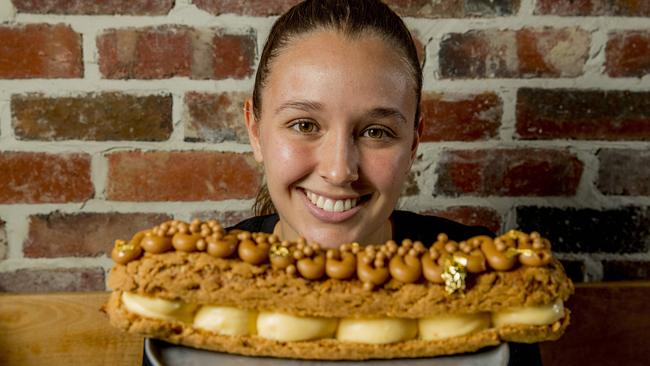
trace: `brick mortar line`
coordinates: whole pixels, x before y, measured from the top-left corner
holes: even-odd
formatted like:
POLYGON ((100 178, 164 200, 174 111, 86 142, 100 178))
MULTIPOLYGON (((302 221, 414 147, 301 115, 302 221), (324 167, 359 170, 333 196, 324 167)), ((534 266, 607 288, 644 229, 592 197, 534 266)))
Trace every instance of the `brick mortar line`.
POLYGON ((82 33, 82 53, 83 61, 82 59, 84 70, 83 79, 92 82, 101 82, 101 75, 98 61, 99 53, 96 44, 97 31, 89 30, 82 33))
POLYGON ((401 198, 401 207, 407 207, 415 211, 425 210, 432 207, 442 207, 447 208, 457 206, 477 206, 491 208, 503 213, 510 213, 514 215, 517 207, 525 207, 532 206, 546 208, 553 208, 564 209, 569 208, 578 210, 585 209, 591 209, 600 211, 613 210, 631 206, 636 207, 646 207, 650 208, 650 197, 635 197, 603 196, 603 199, 596 202, 592 200, 583 200, 578 196, 550 196, 546 197, 526 196, 465 196, 461 197, 445 196, 433 196, 433 192, 428 191, 419 195, 401 198))
POLYGON ((599 78, 604 76, 607 77, 605 73, 605 67, 606 57, 605 50, 608 39, 607 31, 601 30, 595 30, 591 32, 591 45, 588 58, 583 68, 585 78, 586 77, 590 77, 599 78))
POLYGON ((248 153, 252 151, 250 145, 233 142, 215 143, 202 143, 166 141, 160 142, 114 141, 88 141, 74 140, 72 141, 8 141, 7 144, 0 147, 0 151, 8 151, 56 153, 86 153, 90 154, 118 152, 121 151, 133 151, 137 150, 145 152, 184 152, 201 151, 230 153, 248 153))
POLYGON ((518 14, 518 16, 534 16, 535 4, 535 0, 520 0, 520 6, 518 14))
POLYGON ((16 10, 11 1, 12 0, 0 0, 0 23, 7 22, 12 22, 14 19, 16 14, 16 10))
POLYGON ((598 149, 594 147, 593 149, 581 150, 573 149, 569 150, 583 163, 583 170, 579 181, 575 198, 575 202, 588 202, 592 204, 597 203, 606 205, 609 200, 608 198, 598 191, 597 186, 599 171, 598 172, 599 162, 596 153, 598 149))
MULTIPOLYGON (((650 260, 650 253, 629 253, 625 254, 609 253, 598 252, 594 253, 580 252, 576 253, 554 252, 557 257, 562 260, 583 260, 590 259, 595 261, 616 260, 646 261, 650 260)), ((553 246, 553 243, 550 244, 553 246)))
POLYGON ((584 275, 583 279, 587 282, 599 282, 603 280, 604 274, 602 262, 598 260, 595 260, 591 257, 586 257, 583 263, 585 266, 584 275))
POLYGON ((52 204, 43 203, 33 204, 0 204, 0 218, 6 218, 20 216, 26 219, 31 215, 46 214, 52 213, 56 211, 66 214, 91 213, 113 213, 117 212, 122 213, 179 213, 191 215, 193 212, 214 211, 244 211, 252 207, 253 199, 229 199, 218 201, 174 201, 170 202, 164 201, 149 202, 143 201, 113 201, 94 198, 83 202, 52 204))
POLYGON ((0 79, 0 89, 17 94, 36 92, 50 92, 54 96, 66 96, 94 92, 107 92, 111 91, 122 92, 126 94, 141 95, 162 94, 174 92, 200 91, 207 92, 233 92, 252 91, 253 78, 241 80, 230 79, 220 80, 194 80, 184 77, 174 77, 176 78, 147 80, 143 79, 114 80, 110 79, 46 79, 35 78, 31 79, 0 79))
MULTIPOLYGON (((230 153, 248 153, 252 151, 250 145, 233 142, 213 143, 200 143, 180 141, 149 142, 127 141, 82 141, 78 140, 68 141, 8 141, 1 146, 0 151, 7 151, 62 154, 70 153, 105 154, 123 151, 164 152, 189 152, 202 151, 230 153)), ((422 142, 417 153, 427 155, 433 150, 462 150, 525 149, 564 149, 589 150, 607 148, 613 149, 646 150, 650 147, 650 141, 615 141, 593 140, 509 140, 494 139, 488 140, 466 142, 462 141, 430 142, 422 142)))
MULTIPOLYGON (((180 25, 201 28, 223 28, 233 30, 241 30, 249 28, 268 27, 276 20, 278 16, 249 16, 230 14, 225 14, 214 16, 197 9, 193 5, 172 10, 169 15, 157 16, 80 15, 32 14, 18 13, 8 26, 13 26, 25 24, 69 24, 74 30, 82 33, 91 30, 98 30, 128 27, 140 28, 167 25, 180 25)), ((568 17, 549 15, 515 15, 511 16, 476 18, 445 18, 433 19, 418 17, 403 17, 406 24, 415 29, 422 27, 429 28, 426 23, 435 23, 438 29, 442 29, 446 32, 460 32, 469 30, 490 29, 520 29, 524 27, 550 27, 554 28, 579 27, 588 30, 599 29, 616 30, 627 30, 648 29, 647 21, 648 17, 628 17, 614 16, 568 17)))
POLYGON ((517 30, 523 28, 551 27, 556 29, 577 27, 587 30, 601 29, 616 30, 641 30, 650 28, 647 23, 649 17, 618 17, 608 16, 586 17, 566 17, 546 15, 540 15, 522 16, 512 16, 477 18, 454 18, 432 19, 416 17, 403 17, 406 24, 414 29, 429 29, 439 34, 456 33, 471 30, 517 30), (430 23, 435 24, 435 29, 431 27, 430 23))
POLYGON ((138 15, 72 15, 38 14, 18 13, 10 25, 37 24, 68 24, 77 32, 85 32, 91 30, 98 31, 107 29, 132 27, 137 28, 153 27, 167 25, 173 25, 188 26, 198 28, 222 28, 232 30, 242 30, 259 26, 273 22, 277 17, 247 16, 242 16, 231 14, 223 14, 215 17, 206 12, 197 9, 192 6, 175 9, 167 15, 156 16, 138 15))
POLYGON ((96 257, 71 257, 49 258, 31 258, 9 259, 0 262, 0 273, 14 271, 22 269, 34 269, 38 270, 43 269, 56 269, 79 268, 101 268, 105 270, 113 265, 112 260, 106 255, 102 256, 96 257))
POLYGON ((188 111, 185 107, 184 100, 184 93, 172 92, 172 106, 171 121, 173 128, 172 133, 168 141, 174 144, 185 144, 188 143, 184 141, 185 132, 185 122, 187 121, 188 111))
POLYGON ((516 126, 516 109, 517 89, 513 88, 503 88, 496 94, 502 99, 502 113, 501 124, 497 132, 498 141, 509 142, 519 141, 515 140, 516 126))
POLYGON ((0 86, 0 146, 4 146, 8 143, 15 141, 13 130, 11 123, 12 116, 11 115, 11 108, 10 93, 2 88, 0 86))
MULTIPOLYGON (((91 183, 93 184, 94 192, 94 199, 105 200, 105 193, 106 185, 108 178, 108 162, 103 153, 95 153, 91 155, 91 164, 90 168, 91 178, 91 183)), ((84 208, 88 202, 87 200, 83 205, 84 208)))
MULTIPOLYGON (((0 88, 7 94, 7 99, 13 94, 42 93, 52 97, 79 96, 94 92, 120 92, 131 95, 143 96, 178 92, 182 93, 193 91, 217 93, 232 92, 245 92, 252 93, 253 77, 243 80, 191 80, 187 78, 179 78, 148 80, 139 79, 123 80, 58 79, 8 79, 0 80, 0 88)), ((650 92, 650 74, 641 78, 632 77, 624 78, 611 78, 605 75, 593 73, 575 78, 519 78, 497 79, 486 78, 466 79, 435 79, 432 73, 433 66, 426 65, 424 72, 431 71, 425 75, 423 92, 446 91, 473 91, 496 90, 500 88, 521 88, 595 90, 625 90, 643 92, 650 92)))
MULTIPOLYGON (((5 213, 0 208, 0 217, 6 222, 5 229, 7 236, 7 251, 6 256, 7 260, 16 259, 23 259, 23 243, 27 238, 29 222, 27 215, 22 214, 13 210, 10 212, 5 213)), ((0 261, 0 266, 2 265, 2 261, 0 261)))

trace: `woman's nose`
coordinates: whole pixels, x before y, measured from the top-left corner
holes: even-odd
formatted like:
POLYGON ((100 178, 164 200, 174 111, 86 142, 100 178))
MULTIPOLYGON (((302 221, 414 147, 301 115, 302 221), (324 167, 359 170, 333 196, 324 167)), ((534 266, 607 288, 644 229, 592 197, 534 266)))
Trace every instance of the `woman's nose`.
POLYGON ((348 136, 340 136, 325 140, 319 152, 319 173, 323 179, 334 185, 344 185, 358 180, 358 168, 359 158, 357 148, 353 138, 348 136))

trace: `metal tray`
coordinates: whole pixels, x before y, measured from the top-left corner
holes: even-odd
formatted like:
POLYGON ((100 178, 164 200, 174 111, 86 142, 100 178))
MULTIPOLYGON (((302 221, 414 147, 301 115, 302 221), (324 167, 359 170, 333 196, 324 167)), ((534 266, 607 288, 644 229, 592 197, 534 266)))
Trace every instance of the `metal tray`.
POLYGON ((507 344, 486 348, 476 353, 432 358, 353 361, 328 361, 283 359, 264 357, 250 357, 202 350, 171 344, 160 340, 146 338, 144 355, 153 366, 191 366, 208 365, 231 366, 251 365, 270 366, 353 366, 386 365, 397 366, 401 365, 408 366, 507 366, 509 357, 509 349, 507 344))

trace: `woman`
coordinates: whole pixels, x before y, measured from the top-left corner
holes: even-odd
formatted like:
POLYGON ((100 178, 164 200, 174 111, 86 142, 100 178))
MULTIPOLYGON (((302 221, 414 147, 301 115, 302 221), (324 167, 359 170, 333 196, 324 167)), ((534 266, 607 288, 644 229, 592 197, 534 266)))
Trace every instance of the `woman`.
MULTIPOLYGON (((402 20, 385 5, 377 0, 315 0, 298 4, 278 19, 272 29, 261 56, 252 98, 245 103, 245 120, 255 159, 263 165, 266 182, 254 203, 257 216, 237 224, 235 228, 256 232, 273 232, 284 240, 296 240, 299 236, 328 248, 352 242, 368 244, 411 238, 430 245, 441 231, 458 241, 477 235, 494 235, 484 228, 466 226, 444 219, 395 210, 400 193, 416 155, 424 124, 419 109, 422 81, 422 72, 413 41, 402 20)), ((526 364, 540 364, 536 346, 525 348, 511 347, 511 354, 518 355, 524 350, 533 350, 527 355, 526 364)))
POLYGON ((432 243, 440 231, 460 240, 474 235, 489 234, 486 229, 467 227, 450 221, 394 210, 400 193, 414 160, 424 124, 419 111, 422 75, 415 47, 408 31, 399 17, 379 1, 308 1, 291 9, 274 24, 262 54, 255 82, 253 98, 245 103, 246 125, 256 160, 263 164, 266 182, 255 203, 256 217, 238 224, 238 228, 254 231, 275 232, 281 239, 294 240, 301 236, 325 247, 333 247, 347 242, 382 243, 389 239, 400 240, 406 237, 432 243))

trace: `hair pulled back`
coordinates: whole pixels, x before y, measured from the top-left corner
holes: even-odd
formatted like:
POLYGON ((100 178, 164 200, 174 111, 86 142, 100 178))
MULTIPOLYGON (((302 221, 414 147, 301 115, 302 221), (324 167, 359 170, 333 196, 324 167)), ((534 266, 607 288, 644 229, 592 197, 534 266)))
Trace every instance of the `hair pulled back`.
MULTIPOLYGON (((419 120, 422 83, 422 72, 415 45, 410 33, 401 18, 385 4, 379 0, 306 0, 296 5, 278 18, 272 27, 262 52, 256 75, 253 92, 253 113, 255 118, 259 120, 262 113, 262 91, 266 84, 273 60, 294 40, 300 36, 318 30, 335 30, 348 37, 354 38, 369 34, 377 36, 389 43, 400 55, 412 79, 416 98, 416 109, 414 125, 417 126, 419 120)), ((258 193, 253 208, 255 215, 263 215, 275 212, 275 208, 271 200, 267 187, 263 185, 258 193)))

